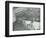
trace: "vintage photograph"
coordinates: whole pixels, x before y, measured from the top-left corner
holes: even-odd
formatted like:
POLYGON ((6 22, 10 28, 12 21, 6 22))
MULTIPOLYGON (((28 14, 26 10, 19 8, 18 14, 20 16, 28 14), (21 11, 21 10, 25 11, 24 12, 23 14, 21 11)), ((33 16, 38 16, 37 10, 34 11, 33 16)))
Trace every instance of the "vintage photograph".
POLYGON ((36 8, 30 7, 31 8, 27 7, 13 7, 13 31, 17 31, 28 30, 40 30, 40 8, 36 8))
POLYGON ((5 35, 6 37, 10 37, 23 36, 27 36, 32 35, 30 36, 35 35, 44 35, 45 33, 45 4, 43 3, 38 3, 34 2, 36 3, 32 2, 21 2, 17 1, 19 2, 15 1, 6 1, 5 4, 5 35))

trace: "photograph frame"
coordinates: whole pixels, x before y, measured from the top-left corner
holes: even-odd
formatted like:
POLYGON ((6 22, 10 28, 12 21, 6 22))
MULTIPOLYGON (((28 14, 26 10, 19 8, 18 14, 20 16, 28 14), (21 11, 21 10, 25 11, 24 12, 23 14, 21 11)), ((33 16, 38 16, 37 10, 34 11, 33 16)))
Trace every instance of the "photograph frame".
POLYGON ((45 3, 41 3, 33 2, 25 2, 13 1, 5 1, 5 36, 8 37, 14 37, 18 36, 16 37, 21 36, 27 36, 38 35, 45 35, 45 3), (27 34, 15 35, 9 35, 9 5, 10 3, 14 3, 25 4, 34 4, 39 5, 43 5, 43 33, 31 34, 27 34))

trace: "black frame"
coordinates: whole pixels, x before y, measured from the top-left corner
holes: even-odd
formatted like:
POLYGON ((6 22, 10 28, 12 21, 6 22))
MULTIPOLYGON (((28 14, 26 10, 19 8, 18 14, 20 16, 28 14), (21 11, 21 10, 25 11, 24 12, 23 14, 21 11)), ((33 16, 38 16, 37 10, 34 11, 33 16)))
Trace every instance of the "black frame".
POLYGON ((41 3, 31 2, 25 2, 13 1, 5 1, 5 36, 7 37, 11 37, 22 36, 29 36, 32 35, 30 36, 35 35, 45 35, 45 3, 41 3), (43 28, 43 33, 32 34, 28 34, 18 35, 9 35, 9 3, 17 3, 28 4, 34 4, 39 5, 43 5, 43 23, 44 27, 43 28))

